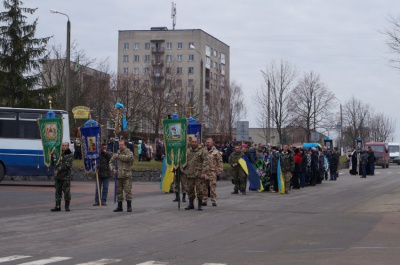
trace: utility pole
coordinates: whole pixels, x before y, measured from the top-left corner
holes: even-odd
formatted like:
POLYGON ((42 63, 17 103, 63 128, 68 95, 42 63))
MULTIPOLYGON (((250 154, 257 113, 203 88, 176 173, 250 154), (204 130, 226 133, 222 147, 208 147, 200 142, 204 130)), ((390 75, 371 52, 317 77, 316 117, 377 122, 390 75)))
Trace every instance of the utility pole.
POLYGON ((268 140, 267 144, 270 144, 271 142, 271 136, 270 119, 270 92, 271 86, 269 78, 268 80, 268 106, 267 104, 268 111, 268 115, 267 113, 268 117, 267 123, 268 129, 268 138, 267 138, 268 140))

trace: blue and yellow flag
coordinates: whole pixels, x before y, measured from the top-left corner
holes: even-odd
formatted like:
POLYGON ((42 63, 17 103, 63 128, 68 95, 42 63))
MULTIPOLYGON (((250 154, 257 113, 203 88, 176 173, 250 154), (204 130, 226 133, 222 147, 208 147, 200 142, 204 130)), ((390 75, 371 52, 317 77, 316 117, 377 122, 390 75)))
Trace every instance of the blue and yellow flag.
POLYGON ((249 188, 252 190, 257 190, 261 189, 260 177, 259 176, 256 170, 246 156, 241 156, 243 157, 239 159, 239 163, 248 176, 249 178, 249 188))
POLYGON ((160 185, 160 189, 166 192, 169 192, 170 190, 171 185, 174 179, 173 167, 172 165, 168 166, 167 165, 166 161, 166 157, 164 156, 162 164, 162 172, 160 185))
POLYGON ((279 157, 277 169, 277 175, 278 183, 279 193, 284 194, 285 194, 285 183, 282 172, 281 167, 281 158, 279 157))

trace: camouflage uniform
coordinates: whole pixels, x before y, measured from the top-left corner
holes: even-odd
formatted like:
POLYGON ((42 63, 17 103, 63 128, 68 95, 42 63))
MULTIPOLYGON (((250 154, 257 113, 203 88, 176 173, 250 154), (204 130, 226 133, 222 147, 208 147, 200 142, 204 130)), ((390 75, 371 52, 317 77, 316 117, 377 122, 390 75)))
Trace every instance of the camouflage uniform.
POLYGON ((216 194, 217 174, 221 173, 223 169, 222 157, 220 152, 217 150, 215 146, 214 146, 209 150, 207 149, 208 153, 209 165, 209 170, 205 172, 206 176, 204 181, 203 198, 203 203, 207 203, 208 197, 208 187, 210 187, 210 191, 211 201, 216 204, 216 198, 217 198, 216 194))
POLYGON ((195 148, 191 148, 187 149, 187 167, 185 172, 187 179, 188 198, 192 200, 196 197, 195 190, 196 188, 197 197, 200 203, 202 202, 204 181, 200 176, 209 170, 209 163, 208 156, 206 148, 199 147, 195 148))
POLYGON ((229 164, 233 165, 232 172, 234 183, 234 192, 237 193, 239 188, 241 192, 245 192, 246 188, 246 181, 247 181, 245 172, 241 166, 238 162, 240 158, 244 155, 244 153, 240 151, 239 152, 233 151, 228 160, 229 164), (233 164, 237 164, 234 167, 233 164))
POLYGON ((289 151, 286 152, 282 151, 281 155, 280 153, 281 163, 281 169, 285 182, 285 193, 288 193, 290 186, 290 181, 292 176, 292 172, 294 172, 294 160, 293 153, 289 151))
MULTIPOLYGON (((132 171, 131 167, 133 164, 133 153, 126 147, 124 151, 118 150, 118 172, 117 177, 118 175, 117 194, 117 201, 122 202, 124 198, 123 194, 125 191, 125 197, 126 201, 132 201, 132 181, 131 179, 132 175, 132 171)), ((111 170, 115 169, 114 156, 110 159, 109 165, 111 170)))
MULTIPOLYGON (((187 178, 185 174, 184 173, 180 173, 180 179, 181 187, 180 192, 186 194, 187 192, 187 178)), ((177 182, 178 184, 177 175, 178 174, 174 174, 173 188, 175 193, 178 193, 178 187, 177 182)))
POLYGON ((55 170, 57 171, 57 176, 55 176, 55 190, 56 188, 55 195, 56 203, 61 201, 62 197, 62 193, 64 193, 64 200, 69 202, 71 199, 70 185, 71 177, 71 171, 74 158, 74 157, 70 149, 67 149, 67 150, 63 152, 55 170))

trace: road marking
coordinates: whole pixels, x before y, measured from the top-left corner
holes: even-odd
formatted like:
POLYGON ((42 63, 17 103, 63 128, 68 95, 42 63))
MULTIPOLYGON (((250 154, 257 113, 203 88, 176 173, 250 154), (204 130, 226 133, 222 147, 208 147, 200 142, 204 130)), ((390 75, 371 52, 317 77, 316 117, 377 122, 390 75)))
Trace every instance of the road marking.
POLYGON ((11 261, 18 260, 18 259, 22 259, 32 257, 30 256, 24 256, 18 255, 15 255, 11 256, 0 258, 0 263, 11 261))
POLYGON ((166 265, 169 263, 167 262, 163 262, 151 260, 141 263, 135 265, 166 265))
POLYGON ((84 263, 76 264, 79 265, 102 265, 116 263, 122 261, 119 259, 100 259, 100 260, 84 263))
POLYGON ((225 263, 205 263, 202 265, 228 265, 225 263))
POLYGON ((30 262, 19 264, 20 265, 42 265, 57 262, 72 259, 71 257, 52 257, 48 259, 44 259, 30 262))

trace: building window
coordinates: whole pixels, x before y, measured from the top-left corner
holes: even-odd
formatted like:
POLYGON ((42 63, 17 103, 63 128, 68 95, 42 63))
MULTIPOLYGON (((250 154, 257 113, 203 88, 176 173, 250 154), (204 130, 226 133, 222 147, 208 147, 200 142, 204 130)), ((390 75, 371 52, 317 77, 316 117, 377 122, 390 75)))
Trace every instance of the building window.
POLYGON ((129 56, 127 55, 123 55, 123 62, 129 62, 129 56))
POLYGON ((167 79, 166 81, 166 85, 167 87, 171 87, 172 85, 172 80, 171 79, 167 79))
POLYGON ((177 67, 177 69, 176 73, 178 74, 182 74, 182 67, 177 67))
POLYGON ((166 61, 168 62, 172 62, 172 55, 166 55, 166 61))
POLYGON ((139 55, 134 55, 134 62, 139 62, 139 55))
POLYGON ((150 43, 145 43, 145 48, 146 50, 150 50, 150 43))
POLYGON ((129 50, 129 43, 124 43, 123 46, 124 51, 125 50, 129 50))
POLYGON ((166 44, 166 48, 168 49, 172 49, 172 42, 171 44, 170 42, 166 44))
POLYGON ((183 56, 181 55, 177 55, 177 60, 178 62, 182 62, 182 60, 183 56))
POLYGON ((214 48, 213 55, 216 57, 218 57, 218 50, 217 52, 214 48))
POLYGON ((188 79, 188 86, 194 86, 194 79, 188 79))
POLYGON ((133 74, 139 74, 139 68, 137 67, 136 66, 133 70, 133 74))
POLYGON ((182 42, 178 42, 177 44, 177 48, 180 49, 182 49, 183 45, 182 46, 182 42))
POLYGON ((149 86, 150 83, 149 80, 144 80, 144 84, 145 86, 149 86))
POLYGON ((150 60, 150 55, 145 55, 144 61, 147 62, 151 61, 150 60))
POLYGON ((144 69, 144 74, 148 74, 149 73, 149 69, 150 68, 146 67, 144 69))
POLYGON ((182 80, 181 79, 177 79, 175 83, 176 87, 182 87, 182 80))
POLYGON ((134 50, 139 50, 139 43, 134 43, 134 50))
POLYGON ((188 98, 191 98, 189 99, 193 98, 193 92, 188 92, 188 98))
POLYGON ((194 67, 188 67, 188 74, 193 74, 194 72, 194 67))
POLYGON ((182 92, 176 92, 176 98, 181 99, 182 97, 182 92))
POLYGON ((134 80, 133 81, 133 86, 135 87, 139 87, 139 81, 140 80, 136 79, 134 80))
POLYGON ((128 74, 129 70, 126 66, 124 69, 123 67, 123 72, 124 74, 128 74))
POLYGON ((172 72, 172 68, 170 67, 166 67, 166 72, 167 74, 171 74, 172 72))
POLYGON ((189 61, 194 61, 194 54, 189 54, 189 61))
POLYGON ((191 49, 191 46, 194 46, 195 48, 194 42, 189 42, 188 45, 188 49, 191 49))

